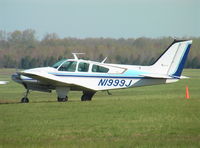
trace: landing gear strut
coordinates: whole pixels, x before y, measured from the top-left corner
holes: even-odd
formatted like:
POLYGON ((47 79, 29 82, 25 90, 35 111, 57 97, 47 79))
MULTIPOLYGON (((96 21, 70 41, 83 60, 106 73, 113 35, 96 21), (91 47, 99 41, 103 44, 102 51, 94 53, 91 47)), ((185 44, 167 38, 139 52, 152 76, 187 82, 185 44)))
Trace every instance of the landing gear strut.
POLYGON ((81 98, 81 101, 91 101, 93 96, 94 96, 95 92, 89 91, 83 91, 83 94, 81 98))
POLYGON ((58 102, 64 102, 68 101, 68 96, 67 95, 70 89, 71 88, 65 87, 56 87, 56 92, 58 96, 57 99, 58 102))
POLYGON ((29 89, 27 89, 25 96, 21 99, 21 103, 29 103, 29 99, 27 98, 29 93, 29 89))

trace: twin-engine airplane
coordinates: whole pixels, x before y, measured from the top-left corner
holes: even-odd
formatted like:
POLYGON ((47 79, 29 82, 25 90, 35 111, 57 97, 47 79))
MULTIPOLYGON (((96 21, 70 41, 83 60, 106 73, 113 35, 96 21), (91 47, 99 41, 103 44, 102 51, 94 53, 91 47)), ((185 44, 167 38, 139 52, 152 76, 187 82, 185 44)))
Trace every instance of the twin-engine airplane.
POLYGON ((21 100, 22 103, 27 103, 30 101, 27 97, 30 90, 49 92, 55 89, 58 97, 57 100, 60 102, 64 102, 68 100, 67 96, 70 90, 73 91, 82 91, 83 94, 80 101, 88 101, 92 100, 93 95, 98 91, 117 89, 136 87, 143 86, 161 84, 170 83, 175 82, 182 78, 185 78, 181 74, 191 46, 193 40, 175 40, 164 52, 156 61, 153 65, 149 66, 136 66, 132 65, 112 64, 105 63, 106 59, 101 62, 96 62, 87 60, 79 59, 76 54, 73 54, 75 59, 68 59, 62 60, 55 64, 51 67, 44 67, 31 69, 22 71, 12 75, 12 79, 17 82, 23 85, 27 91, 25 96, 21 100))

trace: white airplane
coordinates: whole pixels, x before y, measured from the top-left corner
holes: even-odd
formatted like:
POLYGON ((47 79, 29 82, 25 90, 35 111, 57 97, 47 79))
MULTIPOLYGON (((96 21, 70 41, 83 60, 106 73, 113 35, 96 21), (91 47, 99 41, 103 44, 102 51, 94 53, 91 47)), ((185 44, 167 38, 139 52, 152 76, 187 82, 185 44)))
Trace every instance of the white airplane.
POLYGON ((84 91, 80 101, 90 101, 95 93, 98 91, 118 89, 152 85, 170 83, 175 82, 182 78, 185 78, 181 74, 191 46, 193 40, 175 40, 164 52, 156 61, 153 65, 149 66, 121 65, 123 64, 111 64, 105 63, 106 59, 101 62, 96 62, 87 60, 79 59, 78 58, 76 53, 73 53, 75 59, 68 59, 62 60, 58 62, 51 67, 44 67, 25 70, 12 75, 12 79, 17 82, 23 85, 27 89, 25 96, 21 100, 22 103, 27 103, 30 101, 27 97, 30 90, 49 92, 55 89, 58 97, 57 100, 60 102, 64 102, 68 100, 67 96, 70 90, 73 91, 84 91))

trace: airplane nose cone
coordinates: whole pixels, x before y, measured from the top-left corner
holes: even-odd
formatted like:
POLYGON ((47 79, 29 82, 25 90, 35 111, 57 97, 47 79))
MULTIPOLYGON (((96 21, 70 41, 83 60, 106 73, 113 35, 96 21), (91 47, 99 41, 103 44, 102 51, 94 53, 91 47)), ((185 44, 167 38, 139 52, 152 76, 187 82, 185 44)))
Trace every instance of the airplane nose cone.
POLYGON ((20 74, 14 73, 16 74, 14 74, 11 76, 12 80, 19 83, 22 82, 21 77, 20 79, 20 74))

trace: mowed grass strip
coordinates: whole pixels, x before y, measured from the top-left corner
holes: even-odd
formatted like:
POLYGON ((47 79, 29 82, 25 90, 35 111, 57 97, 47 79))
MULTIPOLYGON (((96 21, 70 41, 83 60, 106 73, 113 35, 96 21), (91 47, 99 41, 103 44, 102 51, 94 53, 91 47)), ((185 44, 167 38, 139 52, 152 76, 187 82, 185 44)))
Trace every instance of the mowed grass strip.
MULTIPOLYGON (((81 92, 70 92, 69 97, 69 101, 65 103, 56 102, 56 92, 50 93, 30 92, 30 104, 23 104, 19 103, 24 91, 23 87, 11 81, 8 85, 0 85, 0 147, 88 147, 140 147, 179 147, 183 148, 194 147, 200 147, 200 70, 185 70, 184 75, 193 77, 189 79, 185 79, 173 84, 153 86, 127 89, 111 91, 112 95, 110 96, 105 92, 98 92, 91 102, 80 102, 81 92), (190 95, 190 99, 185 99, 185 85, 189 86, 190 95)), ((0 76, 0 79, 9 80, 9 73, 0 76)))

